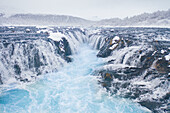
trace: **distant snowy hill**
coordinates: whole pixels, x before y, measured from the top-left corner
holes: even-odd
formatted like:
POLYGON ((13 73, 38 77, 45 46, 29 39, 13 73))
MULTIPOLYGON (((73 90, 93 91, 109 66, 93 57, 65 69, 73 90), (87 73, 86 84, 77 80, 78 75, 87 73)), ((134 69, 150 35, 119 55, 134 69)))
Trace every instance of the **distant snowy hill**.
POLYGON ((123 19, 117 18, 108 19, 104 19, 99 21, 95 21, 87 20, 82 18, 70 16, 62 15, 51 15, 33 14, 16 14, 9 17, 5 17, 4 14, 0 13, 0 25, 49 25, 68 26, 165 26, 170 27, 170 9, 167 11, 159 11, 152 13, 146 13, 128 18, 128 17, 123 19))
POLYGON ((123 19, 115 18, 111 19, 107 19, 99 21, 98 24, 103 25, 119 26, 170 26, 170 9, 167 11, 159 11, 152 13, 146 13, 139 15, 128 18, 128 17, 123 19))
POLYGON ((17 15, 13 15, 7 18, 3 17, 3 20, 1 15, 1 19, 4 21, 0 24, 6 24, 11 25, 9 24, 16 25, 60 25, 58 26, 63 25, 63 26, 66 25, 86 25, 87 23, 89 24, 92 22, 88 20, 87 20, 77 17, 62 15, 50 15, 34 14, 15 14, 17 15))

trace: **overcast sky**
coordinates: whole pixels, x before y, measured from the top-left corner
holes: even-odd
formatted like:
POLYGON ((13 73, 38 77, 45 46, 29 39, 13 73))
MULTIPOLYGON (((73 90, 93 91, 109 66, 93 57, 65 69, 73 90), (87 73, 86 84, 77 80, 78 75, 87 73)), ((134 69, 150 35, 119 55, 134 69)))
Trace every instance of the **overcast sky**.
POLYGON ((43 14, 50 14, 69 15, 76 16, 88 19, 95 19, 100 18, 98 19, 113 18, 117 17, 122 18, 129 16, 128 17, 146 12, 148 12, 148 13, 160 10, 166 10, 170 9, 170 0, 0 0, 0 12, 8 12, 9 14, 14 13, 31 13, 38 14, 42 13, 43 14))

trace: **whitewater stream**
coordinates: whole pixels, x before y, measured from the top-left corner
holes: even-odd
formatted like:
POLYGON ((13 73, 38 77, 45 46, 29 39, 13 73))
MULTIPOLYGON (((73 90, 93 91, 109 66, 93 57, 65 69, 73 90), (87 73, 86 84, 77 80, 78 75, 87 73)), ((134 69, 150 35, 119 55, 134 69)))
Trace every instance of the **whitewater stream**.
POLYGON ((58 71, 53 73, 49 73, 44 75, 39 76, 36 82, 24 84, 13 84, 6 86, 1 86, 0 107, 0 113, 72 113, 76 112, 81 113, 148 113, 149 111, 145 108, 136 103, 133 102, 127 99, 122 98, 113 96, 110 96, 109 92, 108 92, 98 83, 99 77, 91 75, 95 69, 99 68, 105 62, 100 58, 96 58, 97 51, 92 49, 87 45, 82 45, 78 50, 77 54, 73 55, 73 62, 67 64, 58 71))

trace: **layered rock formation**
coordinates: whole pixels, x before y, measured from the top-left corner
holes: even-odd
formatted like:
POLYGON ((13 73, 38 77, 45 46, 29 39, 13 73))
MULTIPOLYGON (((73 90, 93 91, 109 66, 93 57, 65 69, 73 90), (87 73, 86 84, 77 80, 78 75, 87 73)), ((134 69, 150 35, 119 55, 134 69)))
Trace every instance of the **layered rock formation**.
POLYGON ((169 57, 170 47, 170 42, 169 37, 170 29, 161 29, 157 28, 153 29, 141 28, 136 29, 134 28, 117 28, 113 29, 102 29, 97 32, 90 37, 93 38, 105 38, 103 39, 98 39, 97 42, 91 44, 94 46, 99 45, 101 46, 97 47, 99 51, 97 55, 99 57, 104 57, 106 61, 103 67, 94 73, 94 75, 98 75, 101 79, 100 81, 101 85, 114 95, 132 99, 133 100, 148 108, 154 112, 169 112, 169 104, 170 95, 169 97, 170 81, 170 65, 169 67, 170 61, 169 57))

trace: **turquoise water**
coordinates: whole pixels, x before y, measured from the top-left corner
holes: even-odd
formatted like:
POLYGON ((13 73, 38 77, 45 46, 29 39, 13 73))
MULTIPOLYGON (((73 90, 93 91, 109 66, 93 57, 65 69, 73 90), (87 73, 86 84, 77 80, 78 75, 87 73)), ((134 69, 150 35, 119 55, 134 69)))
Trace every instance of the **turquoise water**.
POLYGON ((18 86, 1 91, 0 96, 0 113, 58 113, 75 113, 73 112, 82 113, 148 113, 149 111, 145 108, 136 103, 134 103, 129 100, 112 96, 111 97, 107 91, 98 84, 98 78, 95 76, 91 76, 91 73, 97 68, 101 66, 103 62, 102 59, 96 57, 97 50, 92 50, 88 45, 84 45, 79 48, 78 54, 73 56, 74 61, 66 65, 57 72, 55 73, 50 73, 42 76, 35 82, 30 84, 18 86))

